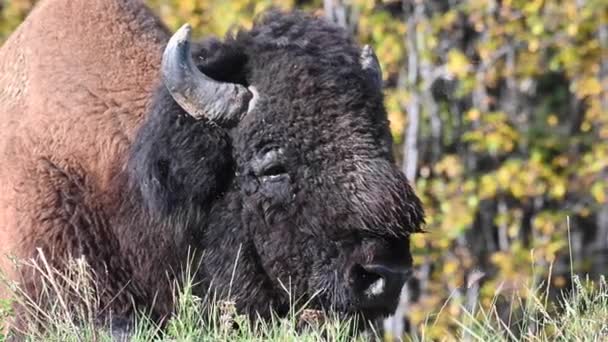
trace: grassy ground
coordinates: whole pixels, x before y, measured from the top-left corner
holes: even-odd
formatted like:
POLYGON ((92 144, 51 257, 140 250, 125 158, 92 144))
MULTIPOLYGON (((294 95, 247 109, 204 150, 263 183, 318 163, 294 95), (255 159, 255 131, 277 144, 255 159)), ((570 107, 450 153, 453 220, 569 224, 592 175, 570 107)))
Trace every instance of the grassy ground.
MULTIPOLYGON (((608 336, 608 286, 604 280, 594 283, 573 278, 574 288, 572 294, 553 303, 549 302, 547 292, 543 290, 528 291, 526 297, 513 296, 512 308, 520 308, 504 312, 504 306, 494 305, 485 310, 477 306, 463 310, 464 314, 452 318, 459 328, 445 334, 445 340, 474 341, 592 341, 605 340, 608 336)), ((178 296, 178 309, 163 331, 141 315, 137 321, 130 337, 131 341, 346 341, 382 340, 377 332, 371 331, 355 337, 351 335, 354 323, 350 321, 341 321, 335 318, 317 317, 313 311, 294 311, 286 318, 254 323, 236 314, 231 303, 217 302, 212 310, 202 313, 201 306, 202 300, 190 293, 191 284, 187 281, 178 296)), ((52 270, 43 260, 40 264, 33 265, 44 275, 44 296, 47 304, 43 306, 24 296, 18 287, 13 287, 22 306, 26 308, 23 315, 28 323, 20 340, 37 341, 112 341, 112 336, 108 329, 99 327, 95 320, 95 313, 99 308, 94 294, 92 282, 86 271, 86 264, 81 260, 74 261, 67 275, 52 270), (70 304, 72 298, 78 298, 78 305, 70 304)), ((5 301, 0 303, 0 323, 9 321, 12 317, 11 304, 5 301)), ((418 332, 402 340, 427 341, 424 331, 434 323, 429 319, 427 326, 419 327, 418 332)), ((438 312, 428 316, 433 317, 443 314, 438 307, 438 312)), ((6 339, 5 333, 0 333, 0 342, 6 339)), ((387 333, 385 340, 391 339, 387 333)))
MULTIPOLYGON (((269 321, 252 321, 245 317, 237 314, 233 304, 225 301, 215 301, 210 309, 203 311, 203 300, 191 293, 193 283, 187 277, 177 296, 177 311, 162 330, 142 314, 136 320, 135 325, 129 334, 128 341, 348 341, 379 340, 373 331, 355 337, 351 334, 356 328, 354 321, 346 321, 333 317, 326 317, 316 310, 294 309, 286 318, 275 318, 269 321)), ((13 289, 15 300, 20 306, 19 317, 27 324, 17 332, 19 341, 55 341, 59 342, 104 341, 111 341, 118 336, 113 336, 109 327, 100 325, 96 317, 101 308, 95 294, 95 288, 86 263, 80 259, 73 260, 65 272, 61 273, 49 266, 42 256, 38 262, 27 263, 26 267, 32 267, 43 276, 42 293, 39 299, 34 300, 13 283, 3 282, 13 289)), ((2 301, 0 305, 0 327, 16 316, 9 301, 2 301)), ((0 329, 0 342, 4 342, 8 337, 0 329)), ((184 274, 190 273, 187 269, 184 274)))
POLYGON ((526 299, 516 296, 514 306, 522 309, 515 312, 509 312, 505 315, 500 315, 498 306, 494 304, 489 310, 480 309, 465 311, 462 317, 455 318, 460 329, 455 339, 466 341, 532 341, 603 341, 608 339, 608 287, 604 278, 596 283, 586 280, 582 280, 573 277, 574 289, 570 295, 564 295, 554 302, 549 302, 547 292, 538 290, 530 291, 526 299))

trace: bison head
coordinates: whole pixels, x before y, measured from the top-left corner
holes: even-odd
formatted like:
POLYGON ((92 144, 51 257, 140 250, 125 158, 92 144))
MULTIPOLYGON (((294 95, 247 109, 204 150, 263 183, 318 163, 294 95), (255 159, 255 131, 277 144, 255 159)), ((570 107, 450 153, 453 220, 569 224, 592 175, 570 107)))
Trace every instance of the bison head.
MULTIPOLYGON (((225 295, 230 294, 242 310, 261 313, 284 310, 297 298, 311 305, 346 313, 362 313, 369 317, 387 314, 395 309, 401 288, 409 274, 412 262, 409 246, 409 235, 419 230, 424 218, 421 204, 404 176, 394 164, 391 137, 381 89, 381 71, 375 55, 369 47, 359 48, 343 29, 300 13, 286 15, 270 11, 248 31, 241 31, 223 41, 209 40, 191 54, 188 26, 184 26, 172 38, 165 51, 162 70, 168 106, 179 104, 179 112, 193 119, 180 125, 195 125, 201 122, 222 131, 223 143, 212 152, 192 154, 190 178, 198 185, 185 186, 178 191, 193 191, 199 185, 209 190, 206 196, 189 196, 192 201, 204 201, 193 222, 192 242, 205 251, 200 272, 206 284, 225 295), (212 172, 200 170, 216 156, 212 172)), ((189 136, 188 140, 216 141, 209 128, 205 136, 189 136)), ((177 146, 169 160, 183 154, 177 146)))

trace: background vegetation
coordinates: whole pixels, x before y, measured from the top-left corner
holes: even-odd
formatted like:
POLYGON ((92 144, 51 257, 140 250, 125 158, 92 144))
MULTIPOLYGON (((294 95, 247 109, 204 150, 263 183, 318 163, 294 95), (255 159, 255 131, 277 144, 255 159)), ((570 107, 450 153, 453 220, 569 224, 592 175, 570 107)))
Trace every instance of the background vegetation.
MULTIPOLYGON (((147 0, 173 30, 187 20, 198 29, 197 35, 222 35, 234 24, 250 26, 254 15, 271 5, 286 9, 301 8, 330 18, 352 31, 360 42, 373 45, 384 71, 386 104, 390 117, 399 162, 423 199, 428 216, 427 232, 413 238, 417 278, 405 292, 409 306, 404 314, 425 338, 440 338, 463 327, 452 317, 463 317, 475 307, 487 310, 494 307, 498 316, 512 311, 511 295, 516 293, 519 299, 535 298, 528 289, 546 279, 544 291, 551 299, 558 290, 573 287, 571 271, 595 279, 608 272, 608 0, 414 0, 392 1, 356 0, 349 1, 329 0, 147 0)), ((15 28, 36 1, 30 0, 0 0, 0 43, 15 28)))

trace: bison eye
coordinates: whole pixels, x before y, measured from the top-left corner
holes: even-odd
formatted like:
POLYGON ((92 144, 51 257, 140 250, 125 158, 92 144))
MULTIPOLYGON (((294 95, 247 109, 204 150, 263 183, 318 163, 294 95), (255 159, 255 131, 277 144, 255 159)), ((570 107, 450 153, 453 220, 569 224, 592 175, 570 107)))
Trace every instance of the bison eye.
POLYGON ((278 164, 276 165, 271 165, 262 171, 261 176, 264 177, 271 177, 269 178, 277 177, 281 175, 286 174, 287 171, 283 165, 278 164))
POLYGON ((271 181, 286 179, 288 176, 287 170, 284 163, 284 154, 282 149, 272 149, 263 153, 252 161, 252 168, 255 175, 263 181, 271 181))

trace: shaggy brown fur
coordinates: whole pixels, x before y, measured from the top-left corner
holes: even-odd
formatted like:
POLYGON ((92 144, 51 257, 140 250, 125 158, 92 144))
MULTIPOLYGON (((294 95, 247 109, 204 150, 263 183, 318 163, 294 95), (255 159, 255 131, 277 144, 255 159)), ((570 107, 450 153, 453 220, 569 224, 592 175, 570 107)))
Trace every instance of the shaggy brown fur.
MULTIPOLYGON (((107 220, 116 214, 117 199, 123 190, 118 182, 113 181, 124 167, 128 150, 158 82, 158 72, 162 51, 169 36, 168 31, 140 1, 108 0, 46 0, 40 2, 27 19, 0 49, 0 206, 0 268, 12 279, 18 278, 6 256, 31 257, 34 247, 44 247, 57 256, 82 250, 85 255, 98 255, 97 260, 104 260, 104 254, 113 253, 119 245, 107 230, 82 230, 87 223, 81 220, 95 221, 88 224, 107 228, 107 220)), ((111 267, 121 268, 124 263, 109 257, 111 267)))

